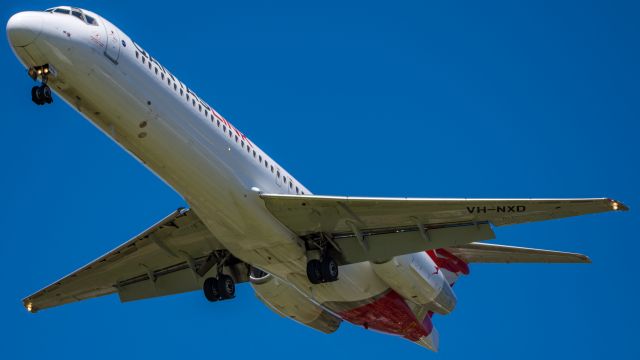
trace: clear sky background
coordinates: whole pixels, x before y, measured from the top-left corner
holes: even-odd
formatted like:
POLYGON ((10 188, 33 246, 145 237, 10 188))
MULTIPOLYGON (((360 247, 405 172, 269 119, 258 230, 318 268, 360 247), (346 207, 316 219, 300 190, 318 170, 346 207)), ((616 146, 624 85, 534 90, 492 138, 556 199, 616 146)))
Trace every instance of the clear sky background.
MULTIPOLYGON (((437 355, 406 341, 344 324, 334 335, 325 335, 273 314, 256 299, 247 283, 239 286, 236 300, 211 304, 198 292, 120 305, 115 295, 69 305, 30 315, 19 300, 129 239, 178 207, 186 205, 184 200, 57 97, 51 106, 37 107, 30 100, 31 81, 6 42, 0 47, 2 69, 0 147, 1 160, 0 273, 0 359, 59 358, 226 358, 371 359, 386 358, 491 359, 640 358, 638 323, 639 184, 640 14, 637 1, 530 1, 302 2, 228 1, 183 1, 78 1, 73 4, 92 10, 111 20, 317 194, 434 197, 613 197, 630 205, 632 212, 606 214, 496 229, 498 243, 581 252, 592 257, 592 265, 475 265, 456 287, 459 303, 452 315, 434 317, 441 336, 441 352, 437 355)), ((14 12, 62 5, 43 1, 2 1, 0 17, 5 23, 14 12)))

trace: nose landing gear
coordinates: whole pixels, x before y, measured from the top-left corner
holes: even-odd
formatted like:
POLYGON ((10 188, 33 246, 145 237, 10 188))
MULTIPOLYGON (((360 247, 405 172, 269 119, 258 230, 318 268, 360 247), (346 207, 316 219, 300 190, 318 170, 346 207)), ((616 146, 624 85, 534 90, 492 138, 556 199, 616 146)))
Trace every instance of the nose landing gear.
POLYGON ((32 100, 35 104, 40 105, 49 104, 53 102, 51 90, 47 85, 48 76, 53 72, 53 68, 48 64, 44 64, 46 65, 31 67, 28 72, 29 76, 34 80, 41 79, 42 84, 39 86, 34 86, 31 91, 32 100))
POLYGON ((32 100, 35 104, 40 105, 49 104, 53 101, 50 88, 45 84, 38 86, 34 86, 31 91, 32 100))

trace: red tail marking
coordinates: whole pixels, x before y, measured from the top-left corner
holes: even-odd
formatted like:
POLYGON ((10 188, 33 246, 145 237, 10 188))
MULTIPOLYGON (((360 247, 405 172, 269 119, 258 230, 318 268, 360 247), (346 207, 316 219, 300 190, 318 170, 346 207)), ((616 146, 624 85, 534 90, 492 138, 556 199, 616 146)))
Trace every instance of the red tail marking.
POLYGON ((465 275, 468 275, 470 271, 468 265, 461 259, 457 257, 447 250, 440 248, 441 249, 428 250, 427 253, 435 263, 438 268, 443 268, 454 273, 461 273, 465 275))

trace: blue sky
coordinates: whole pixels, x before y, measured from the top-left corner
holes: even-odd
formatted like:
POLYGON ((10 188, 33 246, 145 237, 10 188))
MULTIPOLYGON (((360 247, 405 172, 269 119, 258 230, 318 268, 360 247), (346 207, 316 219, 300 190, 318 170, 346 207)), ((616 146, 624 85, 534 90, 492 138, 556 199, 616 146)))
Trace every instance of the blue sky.
MULTIPOLYGON (((65 358, 166 357, 353 358, 555 358, 640 358, 637 345, 638 307, 638 221, 640 68, 638 2, 536 1, 358 2, 326 1, 303 5, 297 2, 119 2, 87 1, 74 3, 110 19, 317 194, 440 197, 611 197, 624 201, 633 211, 495 229, 498 243, 582 252, 592 257, 592 265, 478 265, 455 287, 460 302, 452 315, 434 318, 441 335, 441 353, 434 354, 408 342, 345 324, 336 334, 325 336, 272 313, 257 301, 248 285, 241 285, 236 300, 210 305, 199 292, 124 304, 111 296, 28 315, 19 300, 116 246, 186 203, 163 183, 60 100, 45 108, 32 105, 29 92, 33 85, 6 42, 0 49, 3 76, 0 145, 3 162, 0 179, 3 214, 0 218, 1 236, 0 357, 29 359, 51 354, 65 358)), ((5 23, 14 12, 61 5, 43 1, 11 1, 0 4, 0 16, 5 23)))

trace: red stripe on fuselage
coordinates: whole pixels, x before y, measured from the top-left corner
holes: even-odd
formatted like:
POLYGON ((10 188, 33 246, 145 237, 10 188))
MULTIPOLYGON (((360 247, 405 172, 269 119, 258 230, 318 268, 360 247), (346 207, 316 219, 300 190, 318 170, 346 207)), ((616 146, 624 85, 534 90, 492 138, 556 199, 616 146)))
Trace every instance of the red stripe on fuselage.
POLYGON ((433 328, 431 321, 430 316, 426 316, 422 323, 419 321, 401 296, 391 289, 388 293, 370 303, 356 308, 338 313, 343 319, 356 325, 362 326, 382 332, 402 336, 412 341, 417 341, 421 338, 429 335, 433 328))

